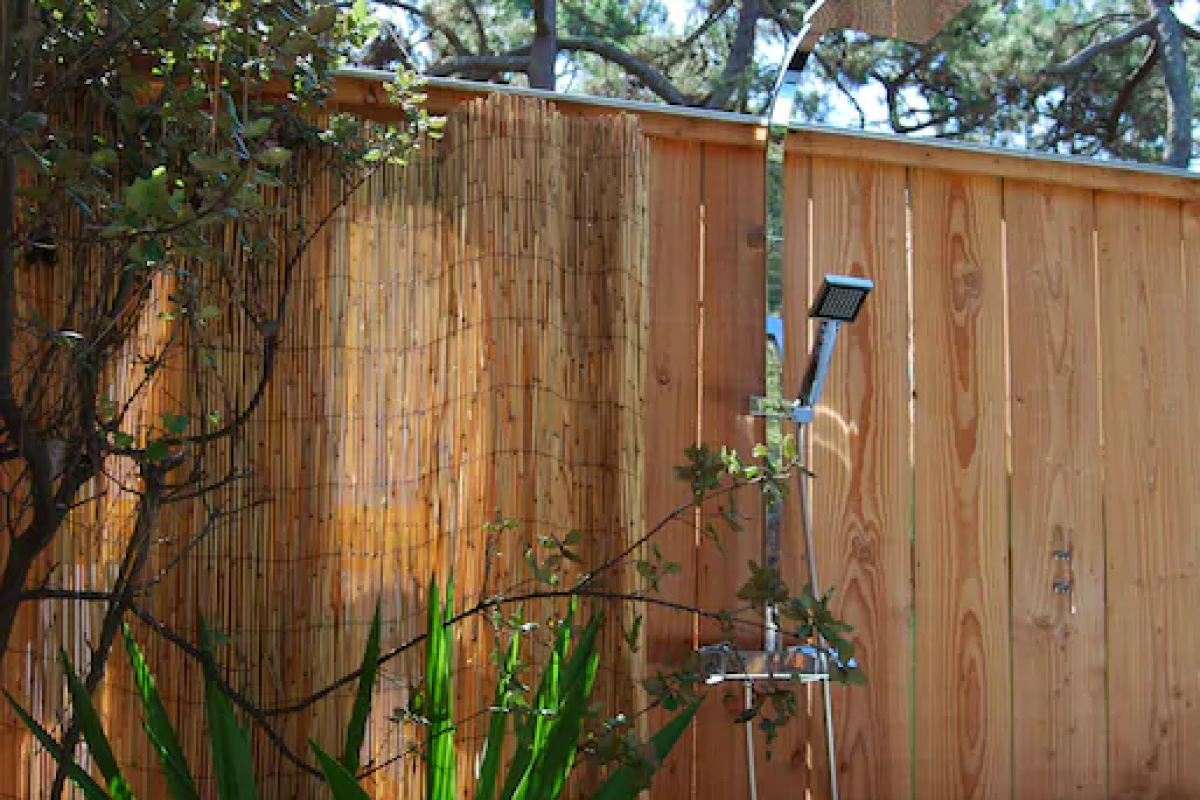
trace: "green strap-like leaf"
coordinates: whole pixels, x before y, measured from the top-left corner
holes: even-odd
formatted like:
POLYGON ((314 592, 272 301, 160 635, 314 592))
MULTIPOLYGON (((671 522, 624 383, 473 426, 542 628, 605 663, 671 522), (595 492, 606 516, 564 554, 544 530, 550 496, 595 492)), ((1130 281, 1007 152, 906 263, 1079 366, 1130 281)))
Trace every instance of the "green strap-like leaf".
POLYGON ((165 775, 170 793, 174 800, 201 800, 176 733, 167 716, 145 658, 127 626, 122 626, 127 654, 141 702, 143 717, 143 726, 153 745, 165 775))
POLYGON ((572 597, 565 617, 558 629, 555 645, 543 670, 532 712, 514 724, 517 740, 517 747, 510 762, 501 794, 502 800, 522 800, 528 781, 528 773, 535 759, 544 747, 553 721, 561 702, 561 670, 567 659, 573 619, 577 606, 577 599, 572 597))
POLYGON ((334 800, 371 800, 370 796, 358 783, 353 774, 342 764, 327 754, 314 742, 310 740, 310 744, 316 755, 321 769, 332 793, 334 800))
POLYGON ((498 679, 494 703, 491 713, 488 734, 484 746, 484 757, 476 785, 475 800, 494 800, 496 787, 511 708, 511 693, 519 662, 519 649, 520 637, 513 634, 498 679))
POLYGON ((2 690, 6 698, 18 716, 30 730, 55 761, 66 768, 67 774, 80 789, 88 800, 112 800, 103 788, 84 770, 67 757, 53 736, 25 711, 6 690, 2 690))
POLYGON ((116 760, 89 692, 83 682, 79 678, 69 657, 65 650, 59 650, 72 703, 72 712, 87 745, 88 749, 108 787, 109 793, 115 800, 133 800, 132 791, 116 760))
POLYGON ((201 618, 200 623, 202 653, 205 659, 205 702, 210 741, 213 757, 213 767, 217 780, 219 800, 258 800, 253 764, 252 752, 247 733, 239 724, 229 699, 208 673, 216 668, 211 644, 212 638, 205 622, 201 618))
POLYGON ((552 727, 545 746, 538 755, 530 772, 526 796, 531 800, 555 800, 560 794, 573 767, 600 656, 595 651, 597 639, 602 622, 602 614, 596 614, 590 621, 574 651, 565 670, 562 690, 563 696, 558 715, 552 720, 552 727))
MULTIPOLYGON (((651 738, 659 764, 663 762, 694 718, 704 698, 701 696, 670 721, 651 738)), ((635 781, 635 773, 632 767, 622 766, 614 772, 592 797, 591 800, 633 800, 639 793, 635 781)))
POLYGON ((452 616, 452 583, 447 585, 446 604, 442 606, 438 592, 437 582, 434 578, 430 584, 426 648, 426 686, 428 727, 426 789, 427 800, 455 800, 455 782, 456 760, 454 742, 452 674, 452 631, 447 622, 452 616))
POLYGON ((371 709, 373 692, 379 665, 381 617, 380 605, 377 601, 364 653, 355 701, 348 727, 344 749, 340 763, 352 776, 357 772, 359 765, 359 758, 365 736, 365 731, 371 709))

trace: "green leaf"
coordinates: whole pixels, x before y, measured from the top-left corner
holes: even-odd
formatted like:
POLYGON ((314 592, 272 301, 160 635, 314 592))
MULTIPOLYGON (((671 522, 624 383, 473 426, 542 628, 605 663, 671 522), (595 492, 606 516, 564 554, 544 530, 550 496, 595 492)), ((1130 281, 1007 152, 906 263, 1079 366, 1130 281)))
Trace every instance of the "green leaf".
POLYGON ((494 800, 496 787, 509 718, 511 714, 512 696, 511 692, 519 664, 519 636, 513 634, 498 679, 495 697, 490 715, 488 735, 484 745, 483 760, 476 786, 475 800, 494 800))
POLYGON ((228 172, 234 167, 234 163, 230 159, 197 152, 193 152, 188 157, 189 164, 198 172, 205 174, 223 174, 228 172))
POLYGON ((572 622, 577 606, 577 598, 572 596, 565 619, 559 625, 554 646, 544 667, 531 713, 514 727, 517 738, 517 747, 510 761, 501 796, 505 800, 525 800, 531 783, 534 765, 542 755, 553 726, 553 719, 559 712, 562 700, 562 669, 567 660, 571 637, 572 622))
POLYGON ((90 158, 90 162, 93 167, 99 169, 103 169, 115 166, 118 162, 118 154, 113 148, 104 148, 93 153, 90 158))
POLYGON ((190 419, 188 415, 184 414, 164 413, 162 416, 163 427, 170 433, 177 435, 184 434, 190 423, 190 419))
POLYGON ((551 721, 551 727, 544 747, 535 759, 530 771, 527 797, 531 800, 555 800, 561 792, 575 763, 578 746, 598 665, 599 656, 595 648, 603 616, 599 613, 593 616, 578 643, 564 672, 562 696, 557 714, 551 721))
POLYGON ((455 800, 455 783, 456 761, 454 742, 452 672, 453 649, 452 630, 447 623, 452 614, 452 582, 447 586, 445 607, 442 606, 435 577, 431 581, 428 598, 429 607, 427 621, 426 660, 426 693, 427 701, 426 716, 429 721, 427 732, 426 800, 455 800))
POLYGON ((144 454, 145 459, 152 463, 158 463, 163 461, 170 457, 170 448, 167 442, 160 440, 156 440, 149 443, 145 449, 144 454))
POLYGON ((107 785, 114 800, 132 800, 133 794, 118 765, 89 692, 78 676, 65 649, 59 651, 71 699, 73 713, 88 749, 107 785))
POLYGON ((265 149, 256 155, 256 160, 263 165, 273 167, 282 165, 288 162, 292 155, 291 151, 286 148, 278 146, 274 146, 265 149))
POLYGON ((209 305, 201 308, 198 313, 198 317, 203 323, 221 316, 221 309, 215 306, 209 305))
POLYGON ((273 121, 270 117, 264 117, 250 121, 245 127, 243 131, 243 136, 248 139, 255 139, 260 138, 269 132, 273 121))
POLYGON ((26 111, 16 118, 13 125, 19 132, 26 135, 34 133, 47 125, 48 119, 47 115, 43 113, 30 111, 26 111))
POLYGON ((371 708, 373 691, 378 673, 381 629, 381 607, 377 601, 365 648, 355 700, 348 728, 342 757, 340 763, 352 777, 357 771, 359 766, 359 756, 365 736, 365 731, 371 708))
POLYGON ((119 449, 126 449, 132 446, 134 442, 134 438, 132 435, 125 432, 118 431, 112 434, 112 440, 113 446, 119 449))
POLYGON ((371 800, 370 796, 359 784, 350 770, 327 754, 314 742, 310 740, 310 745, 317 757, 322 772, 333 796, 334 800, 371 800))
POLYGON ((317 36, 333 27, 337 20, 338 16, 338 9, 333 5, 326 5, 317 9, 311 16, 307 25, 308 32, 314 36, 317 36))
POLYGON ((145 217, 160 217, 167 216, 170 212, 170 194, 168 190, 165 170, 160 167, 148 178, 137 178, 126 190, 126 203, 135 212, 145 217))
POLYGON ((212 638, 205 622, 200 619, 201 643, 205 672, 205 704, 214 771, 220 800, 259 800, 253 770, 253 756, 247 732, 238 722, 230 700, 212 678, 212 673, 217 669, 212 648, 212 638))
POLYGON ((7 690, 1 690, 18 716, 34 735, 55 761, 66 769, 67 774, 83 793, 87 800, 112 800, 99 784, 71 759, 67 757, 55 738, 21 707, 7 690))
MULTIPOLYGON (((705 698, 701 697, 694 701, 682 712, 667 723, 651 737, 651 743, 657 757, 657 763, 661 765, 692 721, 705 698)), ((590 800, 629 800, 637 796, 639 788, 636 781, 637 776, 633 768, 627 765, 616 770, 592 796, 590 800)))
POLYGON ((127 625, 122 625, 127 654, 142 707, 143 726, 153 745, 166 778, 169 791, 174 800, 199 800, 199 795, 177 735, 166 714, 144 656, 136 644, 127 625))

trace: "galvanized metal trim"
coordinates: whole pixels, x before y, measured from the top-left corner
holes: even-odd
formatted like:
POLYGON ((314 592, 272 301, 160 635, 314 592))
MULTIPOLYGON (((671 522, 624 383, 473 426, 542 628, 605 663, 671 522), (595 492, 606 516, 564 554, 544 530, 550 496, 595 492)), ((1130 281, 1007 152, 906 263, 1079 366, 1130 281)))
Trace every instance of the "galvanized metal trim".
MULTIPOLYGON (((1042 164, 1103 170, 1113 170, 1132 174, 1170 178, 1196 178, 1197 174, 1189 169, 1004 148, 987 145, 931 138, 906 136, 892 133, 846 129, 827 125, 804 123, 791 123, 786 126, 789 132, 803 132, 848 138, 861 141, 927 147, 948 152, 1007 158, 1042 164)), ((760 128, 768 127, 768 117, 638 101, 592 97, 451 78, 426 78, 428 87, 469 92, 491 92, 571 103, 603 109, 725 123, 730 125, 760 128)), ((365 68, 343 68, 336 71, 337 76, 356 80, 386 82, 394 78, 394 72, 365 68)))

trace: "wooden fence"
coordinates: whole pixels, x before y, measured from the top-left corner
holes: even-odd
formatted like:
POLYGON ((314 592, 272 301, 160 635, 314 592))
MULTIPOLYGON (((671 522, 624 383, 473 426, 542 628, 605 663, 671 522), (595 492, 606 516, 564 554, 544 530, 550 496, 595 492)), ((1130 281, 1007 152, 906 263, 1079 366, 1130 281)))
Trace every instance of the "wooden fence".
MULTIPOLYGON (((1190 611, 1200 603, 1197 433, 1200 428, 1200 226, 1199 181, 942 147, 800 132, 789 143, 786 187, 786 387, 798 387, 807 356, 805 305, 822 273, 850 273, 877 283, 863 316, 843 332, 813 435, 815 535, 820 572, 841 616, 851 623, 870 686, 833 691, 840 797, 865 800, 991 798, 1200 798, 1200 641, 1190 611)), ((649 519, 665 512, 678 496, 667 477, 675 452, 697 440, 747 447, 762 436, 760 425, 746 414, 748 397, 762 392, 764 347, 763 156, 762 146, 706 121, 693 130, 642 120, 653 135, 651 193, 651 342, 646 444, 649 519)), ((726 723, 740 710, 742 688, 729 684, 692 733, 692 756, 677 758, 655 788, 657 797, 748 797, 744 731, 726 723)), ((815 693, 806 729, 788 735, 768 762, 758 739, 759 797, 828 797, 820 693, 815 693)), ((760 545, 756 534, 729 545, 724 561, 676 530, 670 553, 690 566, 670 591, 701 606, 728 604, 760 545)), ((806 576, 799 513, 790 508, 784 520, 785 572, 793 586, 806 576)), ((650 622, 651 635, 685 641, 687 625, 661 615, 650 622)))
MULTIPOLYGON (((1200 429, 1200 182, 1187 176, 801 130, 790 135, 787 166, 785 387, 796 387, 808 355, 804 317, 813 285, 826 272, 870 276, 877 285, 860 320, 843 332, 811 443, 816 537, 822 579, 855 629, 868 687, 834 690, 841 797, 856 800, 961 798, 1200 798, 1200 634, 1193 634, 1192 609, 1200 607, 1200 466, 1190 451, 1200 429)), ((596 240, 596 258, 633 264, 639 239, 648 244, 648 324, 612 293, 605 331, 633 349, 588 373, 641 362, 645 371, 577 389, 607 393, 598 425, 585 402, 570 420, 543 418, 533 402, 519 412, 554 447, 556 429, 622 431, 620 442, 588 438, 606 464, 560 497, 553 459, 531 472, 494 465, 531 521, 547 502, 621 531, 661 518, 683 498, 672 473, 684 447, 697 441, 747 448, 762 438, 761 423, 746 413, 750 396, 764 392, 764 136, 760 126, 649 110, 639 112, 650 174, 619 172, 626 189, 611 194, 596 186, 612 174, 588 169, 591 197, 610 197, 608 220, 637 214, 623 204, 648 176, 648 235, 629 220, 604 228, 620 250, 596 240), (624 497, 616 518, 582 499, 599 491, 624 497)), ((390 637, 409 633, 399 606, 419 596, 419 587, 364 580, 344 585, 345 575, 387 574, 388 553, 410 553, 406 567, 434 563, 386 519, 375 492, 418 479, 403 458, 350 466, 343 521, 319 503, 302 513, 337 531, 337 542, 364 563, 365 572, 337 562, 255 595, 261 603, 287 603, 289 590, 340 586, 341 605, 313 605, 304 625, 306 653, 319 653, 316 632, 344 631, 337 653, 352 652, 375 594, 395 597, 390 637)), ((742 706, 741 686, 719 686, 656 782, 653 797, 719 799, 749 796, 744 729, 730 723, 742 706)), ((686 526, 671 527, 663 555, 686 567, 666 581, 667 598, 699 606, 730 606, 760 537, 753 520, 721 556, 686 526)), ((803 722, 782 735, 769 761, 758 735, 756 773, 760 798, 829 796, 819 692, 806 699, 803 722)), ((321 406, 329 423, 368 403, 364 419, 392 421, 395 397, 375 382, 386 361, 365 355, 342 370, 316 372, 346 403, 321 406)), ((648 612, 645 656, 651 664, 726 635, 673 612, 648 612)), ((320 682, 287 656, 283 621, 264 605, 256 612, 271 631, 260 657, 307 685, 320 682)), ((461 481, 456 495, 430 485, 426 524, 465 501, 476 525, 490 510, 461 481)), ((785 510, 785 578, 799 586, 807 573, 795 507, 785 510)), ((366 229, 346 263, 389 264, 387 227, 366 229)), ((385 115, 370 81, 348 80, 338 94, 346 110, 385 115)), ((348 327, 352 352, 384 356, 387 326, 348 327)), ((383 433, 356 422, 354 436, 329 430, 327 446, 354 445, 364 459, 383 433)), ((446 370, 480 358, 470 342, 438 352, 446 370)), ((617 283, 580 284, 562 320, 617 283)), ((502 436, 517 432, 500 403, 488 453, 505 453, 502 436)), ((391 320, 369 290, 357 294, 362 320, 391 320)), ((431 93, 434 107, 448 108, 472 92, 444 87, 431 93)), ((613 109, 561 101, 564 116, 611 115, 613 109)), ((448 450, 426 482, 451 475, 461 452, 448 450)), ((639 291, 636 269, 624 269, 621 291, 639 291)), ((386 185, 366 201, 393 210, 386 185)), ((258 530, 304 520, 283 517, 255 521, 258 530)), ((243 565, 249 571, 278 560, 267 553, 243 565)), ((30 619, 25 630, 33 640, 49 621, 30 619)), ((280 796, 300 796, 297 783, 281 783, 280 796)), ((490 241, 498 243, 507 221, 495 220, 490 241)), ((0 796, 25 796, 0 778, 0 796)), ((315 723, 297 722, 297 737, 316 732, 315 723)), ((585 161, 564 158, 554 168, 569 171, 585 161)), ((273 771, 285 770, 278 756, 263 756, 273 771)), ((322 475, 330 485, 344 480, 335 468, 322 475)))

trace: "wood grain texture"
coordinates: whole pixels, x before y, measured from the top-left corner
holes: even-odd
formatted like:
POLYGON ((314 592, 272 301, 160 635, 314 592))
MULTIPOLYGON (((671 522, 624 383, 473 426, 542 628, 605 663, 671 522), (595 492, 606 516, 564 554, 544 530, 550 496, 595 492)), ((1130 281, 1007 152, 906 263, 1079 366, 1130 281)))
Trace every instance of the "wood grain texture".
POLYGON ((915 544, 916 796, 925 800, 979 800, 1009 797, 1011 737, 1008 559, 1005 466, 1004 279, 1001 264, 1000 182, 990 178, 971 178, 933 171, 916 171, 911 175, 915 372, 915 544))
POLYGON ((1195 269, 1181 270, 1181 217, 1178 203, 1125 196, 1099 195, 1097 201, 1099 304, 1103 325, 1101 334, 1106 530, 1108 545, 1107 583, 1109 648, 1110 744, 1110 795, 1119 798, 1180 798, 1200 795, 1200 763, 1194 746, 1200 738, 1200 639, 1192 619, 1200 600, 1197 566, 1200 544, 1195 534, 1196 440, 1197 426, 1191 368, 1195 366, 1194 319, 1190 317, 1195 269))
MULTIPOLYGON (((699 394, 699 292, 702 148, 698 143, 654 142, 650 183, 650 274, 651 294, 649 356, 647 377, 645 475, 648 526, 657 524, 688 500, 688 489, 674 476, 674 468, 683 462, 683 449, 696 443, 699 394)), ((695 619, 689 614, 650 606, 645 613, 648 669, 668 671, 683 663, 695 647, 695 619)), ((696 602, 697 582, 695 514, 689 513, 665 528, 655 541, 664 559, 680 564, 683 571, 662 581, 662 598, 690 606, 696 602)), ((690 726, 654 779, 651 797, 667 800, 687 800, 692 796, 696 726, 690 726)), ((651 713, 650 727, 657 730, 672 714, 658 710, 651 713)))
POLYGON ((1088 191, 1009 181, 1005 187, 1012 419, 1011 494, 1014 775, 1014 795, 1029 800, 1102 797, 1107 790, 1107 728, 1104 542, 1099 414, 1093 194, 1088 191), (1072 581, 1072 594, 1055 593, 1055 582, 1072 581), (1071 561, 1054 560, 1054 552, 1072 549, 1071 561))
POLYGON ((822 589, 835 589, 834 613, 855 627, 856 656, 868 680, 867 687, 836 687, 832 697, 838 758, 839 790, 844 800, 878 800, 907 797, 911 786, 912 582, 910 423, 911 388, 908 367, 909 321, 906 252, 906 173, 901 168, 822 160, 813 165, 813 284, 829 272, 873 279, 875 287, 857 321, 842 328, 812 435, 814 537, 822 589))
MULTIPOLYGON (((763 392, 765 373, 765 263, 762 243, 764 216, 764 166, 761 153, 752 149, 704 146, 703 189, 704 212, 703 283, 701 441, 718 448, 725 445, 747 454, 763 434, 761 421, 748 415, 750 397, 763 392)), ((700 800, 722 800, 748 792, 745 728, 732 723, 743 707, 743 684, 725 683, 708 691, 709 697, 697 718, 696 797, 700 800)), ((698 565, 698 606, 709 610, 737 607, 736 592, 747 576, 747 560, 761 560, 762 501, 750 491, 738 496, 738 508, 744 516, 744 531, 737 533, 721 530, 723 554, 708 539, 702 537, 698 565)), ((728 641, 732 635, 714 623, 702 620, 698 630, 700 645, 728 641)), ((747 629, 733 637, 740 647, 762 647, 762 630, 747 629)), ((718 512, 718 506, 729 507, 724 497, 705 509, 706 515, 718 512)))

